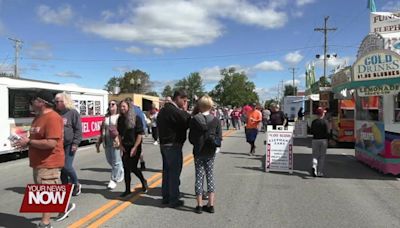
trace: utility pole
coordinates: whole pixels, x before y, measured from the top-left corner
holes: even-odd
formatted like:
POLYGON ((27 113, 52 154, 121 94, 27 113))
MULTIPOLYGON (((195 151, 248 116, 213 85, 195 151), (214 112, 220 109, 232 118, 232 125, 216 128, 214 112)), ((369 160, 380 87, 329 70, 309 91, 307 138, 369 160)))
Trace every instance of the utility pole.
POLYGON ((288 69, 291 70, 292 74, 293 82, 292 81, 293 91, 293 96, 296 96, 297 87, 296 89, 295 84, 295 73, 297 69, 297 68, 292 67, 288 69))
POLYGON ((315 28, 314 31, 319 31, 324 33, 324 59, 323 57, 324 65, 324 76, 326 79, 326 71, 327 53, 327 36, 329 31, 335 31, 338 29, 336 28, 328 28, 327 26, 327 22, 329 18, 329 16, 326 16, 324 19, 324 28, 315 28))
POLYGON ((18 65, 19 53, 20 47, 21 49, 21 44, 23 43, 22 41, 14 38, 7 38, 10 40, 14 42, 15 42, 14 49, 15 47, 15 58, 14 73, 14 77, 19 78, 18 65))

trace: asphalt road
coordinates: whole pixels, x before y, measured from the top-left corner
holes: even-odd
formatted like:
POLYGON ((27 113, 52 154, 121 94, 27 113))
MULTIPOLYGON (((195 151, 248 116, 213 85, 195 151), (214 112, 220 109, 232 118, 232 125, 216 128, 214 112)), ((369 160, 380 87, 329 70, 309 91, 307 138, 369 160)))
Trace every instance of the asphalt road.
MULTIPOLYGON (((294 156, 294 174, 272 172, 266 174, 261 168, 261 161, 265 148, 263 144, 264 134, 260 132, 257 143, 256 156, 248 156, 249 147, 245 142, 244 131, 228 131, 224 140, 222 150, 217 156, 215 165, 216 171, 216 214, 195 214, 192 209, 196 206, 194 192, 194 168, 189 144, 185 145, 184 150, 185 163, 181 177, 181 193, 186 205, 175 210, 161 205, 160 186, 161 157, 158 146, 153 146, 150 137, 145 138, 144 152, 148 170, 144 173, 152 188, 147 194, 135 194, 130 198, 124 200, 118 199, 118 195, 125 189, 122 182, 113 192, 106 189, 110 173, 103 153, 96 153, 93 145, 80 148, 74 164, 83 187, 82 194, 71 200, 78 206, 65 221, 52 223, 54 227, 85 227, 89 226, 114 227, 400 227, 400 184, 397 176, 383 175, 355 160, 353 149, 328 149, 325 178, 314 178, 309 175, 311 150, 309 139, 295 139, 294 156)), ((21 214, 19 211, 26 183, 32 183, 32 175, 26 158, 18 160, 0 163, 0 227, 34 227, 39 220, 38 214, 21 214)), ((132 187, 140 187, 139 180, 132 175, 133 180, 132 187)))

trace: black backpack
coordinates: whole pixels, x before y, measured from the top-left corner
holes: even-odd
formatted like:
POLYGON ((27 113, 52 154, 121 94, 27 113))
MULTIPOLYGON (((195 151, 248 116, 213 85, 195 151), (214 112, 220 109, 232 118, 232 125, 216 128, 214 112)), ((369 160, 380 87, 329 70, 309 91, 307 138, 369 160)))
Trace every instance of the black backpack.
POLYGON ((211 155, 215 154, 216 148, 221 146, 221 141, 218 136, 216 130, 215 130, 218 124, 218 119, 214 117, 212 121, 208 123, 206 118, 208 117, 204 116, 206 122, 207 128, 204 132, 203 139, 204 139, 203 144, 200 151, 202 155, 211 155))

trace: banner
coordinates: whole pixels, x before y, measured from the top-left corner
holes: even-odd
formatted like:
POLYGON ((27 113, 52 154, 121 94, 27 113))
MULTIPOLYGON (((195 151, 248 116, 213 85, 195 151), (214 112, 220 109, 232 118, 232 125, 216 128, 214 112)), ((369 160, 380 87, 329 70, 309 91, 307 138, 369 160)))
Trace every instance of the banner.
POLYGON ((386 33, 393 33, 400 32, 400 12, 371 12, 370 15, 370 32, 373 33, 385 34, 386 33))
POLYGON ((25 190, 24 196, 20 210, 21 213, 38 213, 57 212, 61 213, 66 211, 72 194, 72 185, 70 184, 62 185, 64 184, 28 184, 25 190))
POLYGON ((358 95, 358 96, 362 97, 367 96, 372 96, 391 95, 397 95, 400 91, 400 85, 396 85, 398 84, 394 85, 386 85, 378 86, 362 87, 357 89, 358 95))
POLYGON ((96 137, 100 136, 100 131, 101 125, 104 119, 104 117, 100 116, 89 116, 87 117, 81 117, 82 127, 82 137, 83 139, 87 139, 96 137))

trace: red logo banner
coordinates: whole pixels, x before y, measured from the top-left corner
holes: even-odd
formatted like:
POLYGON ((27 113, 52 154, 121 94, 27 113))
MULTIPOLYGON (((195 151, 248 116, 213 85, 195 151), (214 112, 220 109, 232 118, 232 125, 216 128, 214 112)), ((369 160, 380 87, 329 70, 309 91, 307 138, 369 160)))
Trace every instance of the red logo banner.
POLYGON ((20 213, 29 213, 66 212, 72 193, 72 184, 28 184, 25 190, 24 196, 20 210, 20 213))

